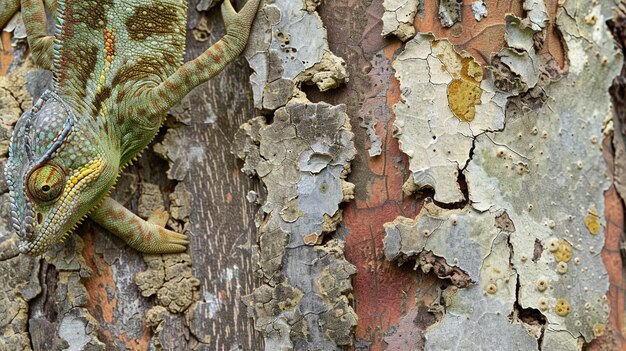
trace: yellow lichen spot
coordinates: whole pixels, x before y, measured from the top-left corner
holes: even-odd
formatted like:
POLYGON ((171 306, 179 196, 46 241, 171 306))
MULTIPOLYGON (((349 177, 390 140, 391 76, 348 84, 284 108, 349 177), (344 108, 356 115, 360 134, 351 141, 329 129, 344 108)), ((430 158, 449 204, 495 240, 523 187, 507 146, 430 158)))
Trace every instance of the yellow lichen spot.
POLYGON ((452 112, 459 120, 469 122, 475 118, 476 111, 475 106, 481 103, 482 90, 480 86, 483 76, 483 67, 468 52, 464 51, 458 53, 453 46, 448 40, 437 40, 432 42, 431 47, 433 55, 438 58, 442 65, 441 69, 449 73, 453 79, 447 87, 448 104, 452 112))
POLYGON ((592 235, 596 235, 599 234, 601 226, 600 219, 597 208, 596 208, 595 204, 592 204, 591 207, 588 212, 584 219, 584 222, 587 228, 592 235))
POLYGON ((564 240, 559 240, 559 245, 557 250, 553 253, 555 258, 558 262, 568 262, 571 258, 573 253, 571 244, 564 240))
POLYGON ((476 112, 475 106, 479 104, 481 99, 482 91, 480 87, 473 83, 459 79, 454 79, 448 86, 447 93, 449 106, 453 114, 462 121, 469 122, 474 120, 476 112))
POLYGON ((303 240, 306 245, 315 245, 320 243, 320 238, 321 240, 322 236, 315 232, 313 232, 309 234, 305 236, 304 236, 303 240))
POLYGON ((606 328, 606 324, 596 323, 593 327, 593 332, 595 337, 599 337, 603 335, 604 335, 606 328))
POLYGON ((464 80, 475 83, 475 84, 479 85, 483 77, 483 73, 482 68, 478 62, 467 52, 462 52, 461 56, 463 57, 461 61, 462 62, 461 73, 461 78, 464 80))
POLYGON ((568 315, 570 311, 570 306, 568 302, 564 299, 560 298, 562 299, 557 299, 555 307, 555 313, 560 316, 564 317, 568 315))

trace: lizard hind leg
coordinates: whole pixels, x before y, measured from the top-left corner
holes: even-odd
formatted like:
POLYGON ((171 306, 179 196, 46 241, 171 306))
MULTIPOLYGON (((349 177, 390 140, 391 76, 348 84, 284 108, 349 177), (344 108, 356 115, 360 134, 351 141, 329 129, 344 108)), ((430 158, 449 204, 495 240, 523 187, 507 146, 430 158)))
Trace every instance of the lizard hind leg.
POLYGON ((96 209, 90 214, 90 218, 103 227, 123 240, 131 247, 141 252, 153 254, 168 253, 175 253, 184 252, 188 243, 186 236, 146 221, 139 217, 111 198, 107 198, 100 207, 96 209))
POLYGON ((154 114, 165 113, 189 93, 192 89, 214 77, 243 52, 248 41, 250 30, 261 0, 248 0, 242 9, 237 13, 229 0, 225 0, 221 6, 221 10, 225 25, 226 35, 195 59, 184 64, 158 86, 145 90, 134 103, 138 109, 145 109, 150 111, 154 114))

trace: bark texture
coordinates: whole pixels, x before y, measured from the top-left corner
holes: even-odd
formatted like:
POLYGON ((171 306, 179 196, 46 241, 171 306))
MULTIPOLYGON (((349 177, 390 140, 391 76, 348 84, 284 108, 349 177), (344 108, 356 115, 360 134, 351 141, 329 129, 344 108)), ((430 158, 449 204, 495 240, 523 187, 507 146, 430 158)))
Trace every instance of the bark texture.
MULTIPOLYGON (((623 53, 626 24, 626 4, 618 1, 497 0, 457 1, 389 0, 275 0, 262 3, 244 56, 213 80, 195 90, 172 111, 160 135, 133 167, 126 169, 113 196, 141 216, 187 233, 191 240, 189 252, 177 255, 140 255, 89 221, 63 244, 39 258, 21 256, 0 262, 0 350, 423 350, 507 349, 514 350, 615 350, 624 348, 624 272, 622 264, 626 159, 623 53)), ((50 74, 31 66, 19 15, 4 29, 0 68, 0 166, 4 166, 12 125, 48 85, 50 74)), ((186 59, 196 56, 224 34, 214 0, 190 1, 186 59)), ((7 186, 0 176, 0 242, 10 236, 7 186)))

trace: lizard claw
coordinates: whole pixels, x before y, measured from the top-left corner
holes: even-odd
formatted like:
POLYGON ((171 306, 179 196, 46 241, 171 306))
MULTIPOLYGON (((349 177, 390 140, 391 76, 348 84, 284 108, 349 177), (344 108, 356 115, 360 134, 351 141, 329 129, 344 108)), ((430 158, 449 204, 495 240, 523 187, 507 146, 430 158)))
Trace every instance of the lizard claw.
POLYGON ((232 4, 229 0, 224 0, 221 6, 221 12, 224 22, 228 22, 233 20, 232 19, 236 17, 237 13, 232 4))
POLYGON ((186 247, 189 242, 187 239, 186 235, 169 230, 158 225, 158 238, 153 238, 155 239, 149 243, 151 244, 147 247, 142 247, 141 251, 147 253, 177 253, 186 251, 186 247))
POLYGON ((160 208, 153 211, 147 221, 147 225, 151 227, 151 239, 146 238, 142 242, 143 246, 138 250, 147 253, 176 253, 186 251, 186 247, 189 242, 187 239, 186 235, 169 230, 164 227, 168 220, 169 214, 164 209, 160 208))

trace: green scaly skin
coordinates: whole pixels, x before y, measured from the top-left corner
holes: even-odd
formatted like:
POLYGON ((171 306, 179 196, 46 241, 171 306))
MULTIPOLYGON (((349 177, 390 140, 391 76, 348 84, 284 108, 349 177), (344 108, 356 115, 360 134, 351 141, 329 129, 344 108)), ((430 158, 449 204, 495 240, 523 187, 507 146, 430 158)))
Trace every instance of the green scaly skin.
POLYGON ((121 169, 132 161, 154 138, 168 111, 194 88, 213 77, 240 55, 246 44, 260 0, 249 0, 239 13, 234 10, 229 0, 225 0, 221 7, 227 34, 196 59, 183 64, 186 27, 187 0, 100 0, 95 7, 94 2, 81 0, 36 0, 0 0, 0 27, 4 26, 17 10, 21 8, 33 59, 41 67, 54 70, 54 89, 46 92, 17 122, 9 149, 9 160, 5 169, 10 191, 13 228, 18 234, 20 252, 35 255, 45 252, 53 244, 61 241, 88 215, 96 222, 125 241, 130 246, 145 253, 170 253, 186 251, 186 236, 144 221, 108 196, 114 185, 121 169), (45 8, 55 12, 57 25, 55 36, 48 35, 45 8))

